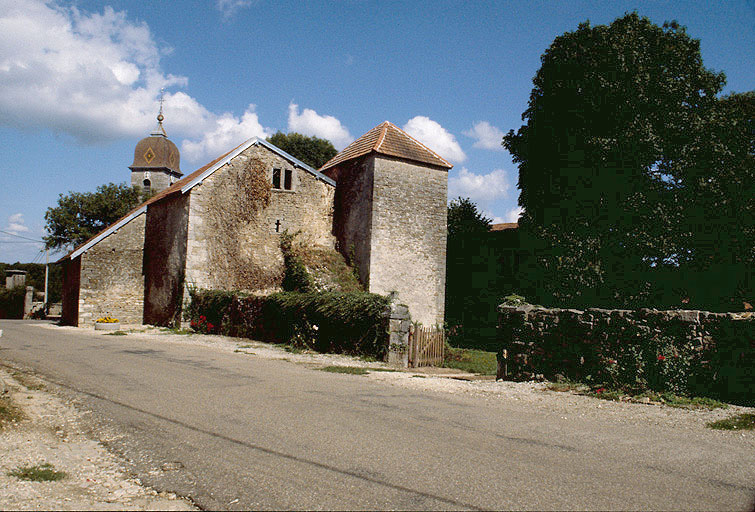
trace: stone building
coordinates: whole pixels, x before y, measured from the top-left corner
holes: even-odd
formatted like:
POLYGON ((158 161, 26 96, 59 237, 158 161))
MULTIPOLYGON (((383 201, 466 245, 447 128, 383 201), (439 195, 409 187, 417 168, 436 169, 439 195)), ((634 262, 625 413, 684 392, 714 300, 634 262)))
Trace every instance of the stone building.
POLYGON ((180 170, 180 152, 174 143, 168 139, 162 124, 164 118, 161 105, 160 112, 157 117, 158 126, 149 136, 141 140, 137 145, 134 152, 134 160, 131 166, 131 184, 141 188, 148 194, 162 191, 180 179, 183 175, 180 170))
MULTIPOLYGON (((63 322, 70 325, 87 325, 108 314, 130 324, 179 325, 188 287, 258 291, 278 289, 284 271, 279 235, 296 232, 308 244, 339 250, 357 264, 362 282, 373 293, 397 292, 399 301, 409 306, 413 319, 426 325, 443 324, 445 260, 447 174, 450 164, 390 123, 383 123, 358 139, 317 171, 263 139, 253 138, 165 188, 61 260, 64 266, 63 322)), ((147 145, 156 153, 153 162, 172 152, 154 149, 161 136, 153 134, 138 144, 131 177, 145 170, 141 158, 147 145)), ((161 176, 176 177, 178 156, 174 167, 159 167, 161 176)))
POLYGON ((449 163, 387 120, 360 137, 323 166, 319 171, 337 181, 334 231, 341 251, 355 262, 362 281, 370 292, 381 294, 397 292, 399 301, 408 305, 413 319, 429 326, 443 324, 444 316, 447 218, 447 184, 449 163))

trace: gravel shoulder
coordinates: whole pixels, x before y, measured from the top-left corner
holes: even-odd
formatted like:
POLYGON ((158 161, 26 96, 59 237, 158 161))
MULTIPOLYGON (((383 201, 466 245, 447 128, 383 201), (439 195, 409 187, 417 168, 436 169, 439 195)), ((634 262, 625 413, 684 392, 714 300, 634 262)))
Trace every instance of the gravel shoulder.
POLYGON ((20 421, 8 424, 0 431, 0 510, 197 510, 191 503, 171 493, 159 493, 145 486, 127 471, 125 463, 106 449, 101 443, 89 437, 81 421, 85 413, 77 410, 53 392, 47 390, 43 380, 0 367, 0 392, 22 411, 23 417, 20 421), (56 471, 65 472, 66 476, 58 481, 25 481, 8 474, 21 467, 33 466, 46 463, 52 465, 56 471))

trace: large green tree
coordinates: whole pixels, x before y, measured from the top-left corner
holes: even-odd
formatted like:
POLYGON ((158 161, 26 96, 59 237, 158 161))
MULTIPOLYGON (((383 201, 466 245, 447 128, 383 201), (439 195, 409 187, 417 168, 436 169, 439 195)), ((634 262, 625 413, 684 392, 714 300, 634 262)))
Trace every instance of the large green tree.
POLYGON ((49 208, 45 214, 47 236, 44 237, 47 248, 56 249, 71 249, 81 244, 126 214, 140 203, 143 199, 141 189, 124 184, 117 184, 111 183, 97 187, 96 192, 70 192, 66 195, 60 194, 58 201, 58 206, 49 208))
POLYGON ((329 140, 319 138, 312 136, 307 136, 294 132, 285 134, 279 131, 266 139, 279 148, 305 163, 317 169, 323 165, 337 154, 337 150, 329 140))
POLYGON ((450 342, 458 346, 472 346, 469 338, 479 338, 480 328, 488 324, 487 319, 491 304, 497 300, 496 291, 490 286, 488 268, 490 261, 487 240, 489 234, 491 219, 484 216, 470 199, 460 197, 449 202, 447 213, 447 248, 445 310, 445 318, 451 333, 450 342))
MULTIPOLYGON (((524 243, 535 252, 528 293, 543 303, 579 306, 593 305, 632 306, 665 303, 684 294, 677 270, 695 257, 686 220, 692 207, 689 177, 704 178, 721 172, 713 155, 703 166, 698 159, 711 139, 712 119, 721 114, 717 97, 726 81, 724 75, 704 68, 698 42, 674 21, 660 27, 632 12, 607 25, 581 24, 576 31, 557 37, 542 57, 521 129, 507 133, 503 143, 519 167, 520 204, 525 210, 520 224, 524 243)), ((719 197, 727 196, 721 188, 719 197)))

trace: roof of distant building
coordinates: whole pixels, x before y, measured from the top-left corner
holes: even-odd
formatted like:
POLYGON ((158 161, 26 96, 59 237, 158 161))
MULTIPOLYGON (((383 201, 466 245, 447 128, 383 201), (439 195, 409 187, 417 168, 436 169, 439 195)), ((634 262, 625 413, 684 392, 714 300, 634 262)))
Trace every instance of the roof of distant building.
POLYGON ((517 229, 518 227, 518 223, 514 222, 515 223, 504 223, 492 224, 490 227, 490 231, 501 231, 513 229, 517 229))
POLYGON ((387 120, 369 131, 350 144, 320 168, 321 172, 345 162, 374 152, 380 154, 414 161, 448 169, 453 167, 450 163, 399 128, 387 120))

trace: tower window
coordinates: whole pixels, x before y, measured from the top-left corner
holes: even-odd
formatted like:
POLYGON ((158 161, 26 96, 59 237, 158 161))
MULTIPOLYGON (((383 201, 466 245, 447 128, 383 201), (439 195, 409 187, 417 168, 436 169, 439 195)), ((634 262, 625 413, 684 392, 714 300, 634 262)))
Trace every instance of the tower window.
POLYGON ((149 194, 151 191, 151 183, 149 179, 145 179, 143 182, 143 187, 145 194, 149 194))
POLYGON ((284 180, 284 189, 287 190, 292 190, 292 170, 290 169, 285 169, 284 180))
POLYGON ((275 189, 280 189, 281 187, 281 169, 277 168, 273 168, 272 181, 272 187, 275 189))

